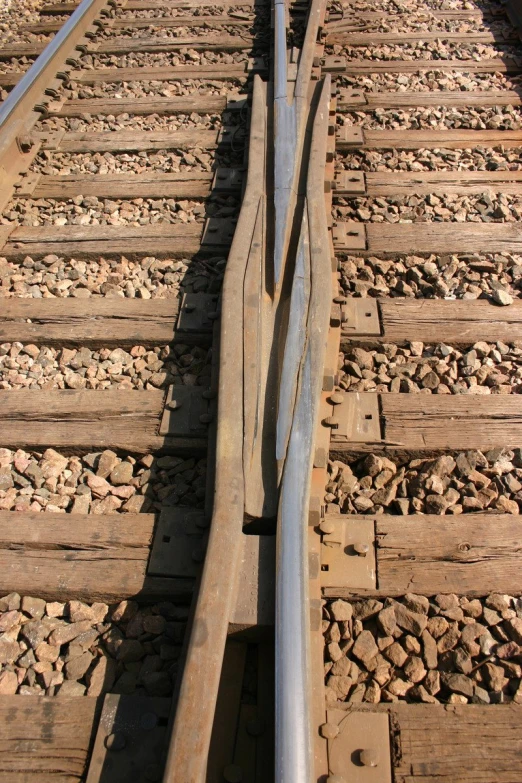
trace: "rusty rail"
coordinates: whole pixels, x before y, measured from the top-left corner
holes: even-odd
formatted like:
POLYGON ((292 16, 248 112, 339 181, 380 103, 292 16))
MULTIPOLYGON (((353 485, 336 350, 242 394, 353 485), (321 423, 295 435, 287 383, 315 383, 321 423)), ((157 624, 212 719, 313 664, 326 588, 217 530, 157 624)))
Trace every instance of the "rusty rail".
POLYGON ((218 420, 214 508, 207 551, 189 644, 163 783, 202 783, 205 779, 207 760, 229 620, 233 611, 242 550, 242 531, 244 516, 243 451, 243 327, 242 306, 245 271, 253 248, 253 237, 264 201, 265 162, 267 134, 266 103, 266 86, 257 75, 254 82, 247 183, 240 214, 226 268, 222 296, 219 379, 218 420))

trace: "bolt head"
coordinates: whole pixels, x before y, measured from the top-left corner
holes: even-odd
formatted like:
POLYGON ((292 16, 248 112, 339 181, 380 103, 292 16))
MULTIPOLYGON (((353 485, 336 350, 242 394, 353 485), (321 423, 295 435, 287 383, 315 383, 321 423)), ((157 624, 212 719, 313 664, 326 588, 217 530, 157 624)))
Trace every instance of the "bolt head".
POLYGON ((332 404, 336 405, 341 404, 344 400, 345 396, 343 392, 339 391, 336 391, 330 395, 329 400, 332 404))
POLYGON ((152 730, 157 726, 158 720, 157 715, 153 712, 146 712, 141 715, 140 720, 140 727, 144 730, 148 731, 152 730))
POLYGON ((200 563, 204 561, 205 556, 205 552, 203 548, 204 547, 197 547, 192 550, 191 556, 193 561, 197 563, 200 563))
POLYGON ((363 766, 372 767, 377 767, 379 760, 378 754, 376 750, 372 748, 373 749, 364 749, 360 750, 359 756, 360 762, 363 766))
POLYGON ((246 729, 249 735, 254 737, 261 736, 264 732, 266 727, 263 719, 259 718, 253 718, 246 723, 246 729))
POLYGON ((120 732, 115 732, 106 736, 104 743, 107 750, 115 752, 120 751, 124 749, 126 745, 126 738, 124 734, 120 732))
POLYGON ((332 723, 325 723, 320 726, 320 733, 323 738, 331 740, 338 736, 339 732, 339 727, 332 723))
POLYGON ((325 534, 332 534, 335 530, 335 526, 333 522, 329 520, 324 520, 320 523, 319 527, 321 532, 325 534))
POLYGON ((243 780, 242 769, 239 765, 231 764, 225 767, 223 771, 223 776, 224 780, 228 783, 242 783, 243 780))
POLYGON ((365 557, 368 553, 370 549, 369 544, 361 542, 357 542, 353 545, 356 553, 360 556, 365 557))

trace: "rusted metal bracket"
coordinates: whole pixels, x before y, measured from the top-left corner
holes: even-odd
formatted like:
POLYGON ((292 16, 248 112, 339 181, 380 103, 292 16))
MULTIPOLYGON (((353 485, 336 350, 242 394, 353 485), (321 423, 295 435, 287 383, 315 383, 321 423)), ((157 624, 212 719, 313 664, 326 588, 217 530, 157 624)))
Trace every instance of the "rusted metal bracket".
POLYGON ((31 197, 37 185, 41 178, 41 174, 34 172, 28 172, 23 174, 20 180, 15 185, 15 190, 14 197, 31 197))
POLYGON ((233 238, 236 225, 236 221, 228 218, 210 218, 206 221, 201 242, 201 246, 209 245, 229 248, 233 238))
POLYGON ((363 129, 359 126, 353 126, 345 125, 338 128, 337 131, 336 139, 338 147, 345 149, 349 147, 358 148, 364 146, 364 136, 363 129))
POLYGON ((226 111, 235 110, 241 110, 247 108, 248 104, 248 96, 234 93, 229 93, 226 97, 226 111))
MULTIPOLYGON (((382 441, 378 395, 350 392, 346 393, 335 392, 336 403, 331 406, 331 415, 323 420, 323 425, 332 428, 332 446, 335 447, 335 442, 360 443, 376 443, 382 441)), ((331 401, 334 395, 330 395, 331 401)))
POLYGON ((138 695, 129 695, 107 694, 105 698, 97 732, 86 783, 102 783, 109 780, 113 783, 127 783, 131 781, 161 781, 163 772, 163 756, 171 699, 138 695))
POLYGON ((360 172, 345 170, 336 172, 334 183, 334 190, 336 195, 358 196, 366 194, 366 184, 364 172, 360 172))
POLYGON ((147 575, 167 577, 197 577, 205 555, 208 521, 203 511, 180 507, 162 508, 154 538, 147 575))
POLYGON ((338 95, 338 104, 344 108, 342 109, 353 106, 363 106, 367 105, 367 100, 364 91, 360 89, 340 89, 338 95))
POLYGON ((188 293, 183 295, 176 329, 181 332, 192 333, 211 332, 213 323, 218 316, 218 295, 199 293, 188 293))
POLYGON ((347 588, 355 591, 365 589, 376 589, 375 527, 373 518, 352 520, 348 514, 340 518, 327 516, 319 527, 322 535, 321 554, 321 588, 347 588))
POLYGON ((334 244, 336 250, 348 250, 352 251, 359 250, 367 250, 366 231, 365 224, 352 221, 345 222, 336 224, 332 229, 332 233, 334 244))
POLYGON ((322 62, 322 73, 341 73, 345 71, 346 66, 346 62, 344 57, 333 55, 323 57, 322 62))
POLYGON ((321 727, 321 734, 328 739, 329 779, 354 783, 392 783, 389 717, 386 712, 327 710, 327 723, 321 727))
POLYGON ((243 183, 243 177, 244 173, 242 169, 233 168, 217 167, 212 184, 212 191, 221 192, 230 192, 239 190, 243 183))
POLYGON ((378 303, 376 299, 368 298, 349 298, 345 303, 341 305, 341 311, 342 333, 344 337, 369 336, 380 336, 382 332, 380 322, 378 303))
POLYGON ((159 434, 164 436, 179 437, 206 437, 208 425, 212 419, 212 415, 209 410, 209 390, 196 386, 189 386, 173 385, 168 388, 159 434))

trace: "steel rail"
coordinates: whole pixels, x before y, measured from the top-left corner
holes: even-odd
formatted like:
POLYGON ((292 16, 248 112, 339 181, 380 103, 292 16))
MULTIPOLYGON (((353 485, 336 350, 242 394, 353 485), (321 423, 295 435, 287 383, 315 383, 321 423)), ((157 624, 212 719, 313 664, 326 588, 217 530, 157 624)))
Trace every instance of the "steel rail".
POLYGON ((265 165, 267 124, 266 113, 266 86, 257 75, 254 84, 246 190, 226 267, 222 293, 216 469, 214 504, 207 550, 189 643, 163 781, 167 783, 203 783, 206 777, 207 761, 228 628, 235 601, 242 549, 244 510, 243 445, 244 430, 243 395, 243 318, 242 307, 245 270, 254 244, 254 232, 264 200, 265 165))
POLYGON ((106 5, 106 1, 100 4, 100 0, 83 0, 80 4, 60 29, 55 36, 3 102, 0 107, 0 131, 6 123, 25 100, 32 88, 39 83, 41 77, 49 78, 48 69, 56 66, 56 58, 63 53, 63 49, 71 37, 84 22, 84 27, 91 24, 93 16, 92 11, 98 12, 100 6, 106 5))
POLYGON ((276 783, 312 783, 314 758, 310 696, 310 618, 308 588, 308 508, 315 435, 318 424, 322 382, 330 315, 331 293, 331 267, 326 209, 323 197, 331 86, 329 75, 323 82, 314 120, 306 189, 306 196, 292 296, 295 292, 296 318, 300 324, 306 320, 306 331, 298 339, 303 348, 300 361, 296 400, 283 473, 278 523, 278 540, 276 566, 276 783))

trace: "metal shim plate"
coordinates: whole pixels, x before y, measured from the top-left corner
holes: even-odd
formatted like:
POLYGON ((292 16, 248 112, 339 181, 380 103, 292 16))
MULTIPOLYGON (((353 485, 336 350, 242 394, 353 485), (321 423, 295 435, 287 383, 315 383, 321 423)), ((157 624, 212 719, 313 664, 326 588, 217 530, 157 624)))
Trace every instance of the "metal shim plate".
POLYGON ((201 556, 204 551, 206 535, 206 524, 204 512, 180 507, 166 508, 161 511, 153 542, 147 575, 153 576, 174 577, 196 577, 199 573, 201 566, 201 556))
POLYGON ((352 521, 348 519, 338 520, 327 518, 335 527, 334 533, 322 534, 321 557, 321 587, 346 588, 355 590, 376 588, 375 530, 374 519, 352 521), (354 548, 354 544, 368 544, 369 550, 365 556, 359 555, 354 548))
POLYGON ((370 298, 365 299, 359 298, 349 298, 346 304, 342 305, 342 328, 343 336, 351 337, 354 336, 381 336, 381 330, 378 303, 376 299, 370 298))
POLYGON ((388 713, 383 712, 327 710, 328 723, 338 725, 340 733, 332 740, 328 740, 329 775, 337 775, 347 783, 392 783, 388 713), (360 757, 363 750, 370 751, 376 755, 377 766, 366 766, 361 763, 360 757))
POLYGON ((163 759, 171 698, 149 697, 141 695, 127 695, 107 694, 105 698, 88 773, 86 783, 123 783, 147 781, 161 781, 163 772, 163 759), (113 751, 106 748, 107 738, 113 734, 116 741, 113 751))
POLYGON ((189 386, 169 386, 159 432, 159 435, 175 437, 206 437, 208 424, 201 422, 200 417, 209 414, 209 401, 203 397, 205 388, 196 386, 190 387, 189 386))

